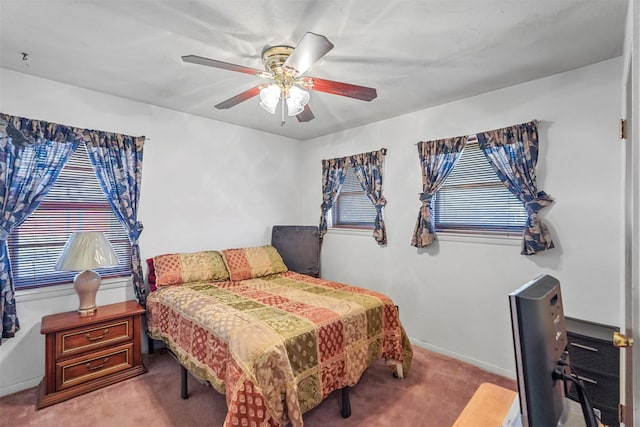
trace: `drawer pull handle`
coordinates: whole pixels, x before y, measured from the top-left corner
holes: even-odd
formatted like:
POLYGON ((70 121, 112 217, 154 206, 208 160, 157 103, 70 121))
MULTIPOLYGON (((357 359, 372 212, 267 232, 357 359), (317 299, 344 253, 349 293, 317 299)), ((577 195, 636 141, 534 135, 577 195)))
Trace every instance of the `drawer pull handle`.
POLYGON ((108 357, 106 357, 103 359, 103 363, 100 365, 95 366, 91 366, 91 363, 89 362, 85 364, 86 368, 89 370, 94 371, 102 368, 106 365, 108 361, 108 357))
POLYGON ((587 377, 585 377, 578 375, 573 374, 572 376, 577 378, 583 381, 585 381, 592 384, 596 385, 599 383, 595 380, 587 377))
POLYGON ((101 335, 94 337, 91 336, 90 333, 85 334, 86 339, 90 341, 94 341, 102 339, 108 334, 109 330, 108 328, 103 331, 102 335, 101 335))
POLYGON ((594 352, 598 352, 598 349, 594 347, 593 347, 571 342, 570 345, 576 347, 586 350, 594 352))

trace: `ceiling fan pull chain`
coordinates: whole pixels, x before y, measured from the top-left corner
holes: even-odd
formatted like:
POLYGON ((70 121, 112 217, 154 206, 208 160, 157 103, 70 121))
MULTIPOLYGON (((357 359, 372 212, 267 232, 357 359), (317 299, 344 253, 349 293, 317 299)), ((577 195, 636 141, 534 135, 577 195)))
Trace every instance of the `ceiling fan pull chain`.
POLYGON ((281 95, 281 127, 284 127, 285 123, 285 101, 284 92, 282 92, 281 95))

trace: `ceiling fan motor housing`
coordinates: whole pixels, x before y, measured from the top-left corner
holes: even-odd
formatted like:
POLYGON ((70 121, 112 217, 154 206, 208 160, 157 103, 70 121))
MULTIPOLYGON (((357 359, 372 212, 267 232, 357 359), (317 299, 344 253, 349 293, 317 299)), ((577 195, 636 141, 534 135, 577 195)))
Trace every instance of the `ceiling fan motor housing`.
POLYGON ((263 51, 262 58, 264 66, 266 71, 272 73, 274 80, 283 92, 286 98, 290 88, 296 83, 296 74, 295 70, 289 69, 283 66, 286 61, 294 50, 294 47, 283 45, 278 45, 267 48, 263 51))
POLYGON ((294 49, 293 47, 284 45, 279 45, 267 48, 263 51, 262 58, 264 66, 266 71, 270 71, 275 75, 286 72, 283 65, 292 53, 294 49))

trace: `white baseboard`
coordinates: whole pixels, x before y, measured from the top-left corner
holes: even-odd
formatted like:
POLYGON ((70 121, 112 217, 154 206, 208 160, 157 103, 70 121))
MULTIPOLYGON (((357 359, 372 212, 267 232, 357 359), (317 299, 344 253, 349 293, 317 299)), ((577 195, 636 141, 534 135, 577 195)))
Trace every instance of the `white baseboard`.
POLYGON ((11 384, 4 387, 0 387, 0 397, 6 396, 15 393, 28 389, 35 387, 39 385, 43 378, 44 377, 37 377, 29 380, 20 382, 15 384, 11 384))
POLYGON ((454 352, 416 339, 410 338, 412 344, 434 352, 442 354, 446 356, 454 358, 478 367, 486 371, 506 377, 516 379, 516 373, 500 367, 454 352))

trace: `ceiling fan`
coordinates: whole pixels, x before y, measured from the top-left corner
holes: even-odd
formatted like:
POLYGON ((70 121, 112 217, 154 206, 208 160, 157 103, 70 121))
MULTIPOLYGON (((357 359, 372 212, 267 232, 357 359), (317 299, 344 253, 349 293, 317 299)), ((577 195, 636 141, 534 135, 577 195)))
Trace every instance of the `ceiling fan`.
POLYGON ((307 31, 295 48, 287 45, 278 45, 265 48, 262 53, 262 59, 264 66, 264 70, 257 69, 207 58, 195 55, 181 56, 184 62, 224 69, 257 76, 272 81, 268 83, 262 83, 228 99, 216 105, 217 109, 227 109, 256 96, 260 95, 260 106, 274 115, 280 101, 282 101, 281 111, 282 115, 281 125, 285 124, 285 103, 289 116, 296 116, 299 122, 307 122, 315 118, 308 104, 310 94, 305 90, 311 90, 349 97, 361 100, 370 101, 377 97, 376 89, 362 86, 305 76, 303 75, 315 63, 330 51, 334 46, 326 37, 307 31))

